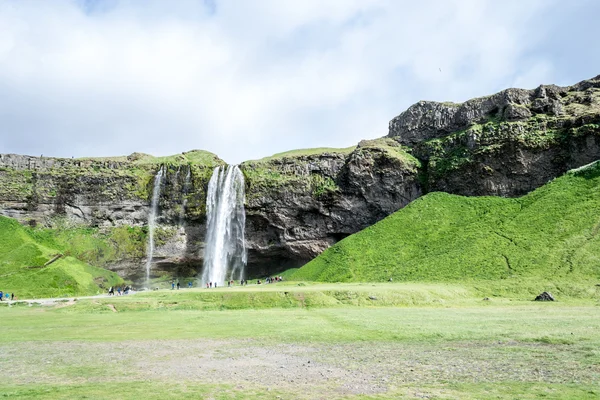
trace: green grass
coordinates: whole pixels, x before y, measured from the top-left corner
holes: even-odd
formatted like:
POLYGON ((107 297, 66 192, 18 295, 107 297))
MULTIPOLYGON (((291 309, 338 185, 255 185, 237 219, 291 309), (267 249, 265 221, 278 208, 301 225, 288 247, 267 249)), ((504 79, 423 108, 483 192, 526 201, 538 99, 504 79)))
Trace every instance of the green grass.
POLYGON ((273 285, 251 285, 247 287, 221 288, 214 290, 198 289, 166 290, 139 293, 135 296, 114 297, 78 301, 76 305, 64 309, 64 312, 111 313, 114 306, 119 312, 152 311, 204 311, 227 310, 257 310, 275 308, 289 309, 300 308, 311 309, 328 308, 342 308, 350 306, 379 308, 384 307, 412 307, 419 306, 444 307, 450 304, 457 306, 487 306, 508 304, 529 304, 542 289, 553 293, 560 302, 575 305, 588 302, 600 296, 600 288, 586 282, 542 282, 538 280, 522 281, 515 280, 510 282, 479 282, 467 284, 399 283, 312 284, 291 282, 273 285))
POLYGON ((192 150, 184 153, 168 156, 157 157, 145 155, 132 162, 135 164, 142 165, 155 164, 184 165, 189 165, 191 164, 211 168, 224 164, 224 162, 216 155, 210 152, 202 150, 192 150))
MULTIPOLYGON (((82 226, 73 226, 56 219, 54 228, 39 227, 35 228, 23 227, 29 236, 41 243, 58 250, 63 254, 74 257, 83 262, 97 266, 106 267, 113 263, 124 259, 131 260, 141 260, 146 256, 147 236, 147 227, 139 227, 123 226, 103 228, 102 229, 82 226)), ((155 229, 155 244, 162 245, 176 233, 176 227, 160 228, 155 229)))
POLYGON ((192 150, 178 154, 158 157, 143 153, 135 153, 129 156, 92 157, 77 158, 76 161, 98 161, 102 162, 109 161, 121 162, 126 163, 130 162, 137 165, 160 164, 182 165, 187 164, 192 164, 203 165, 209 167, 214 167, 223 164, 223 161, 218 158, 214 153, 202 150, 192 150))
POLYGON ((421 162, 410 153, 409 149, 401 145, 393 139, 385 137, 383 138, 368 140, 362 140, 359 144, 357 148, 360 149, 379 150, 384 152, 389 157, 398 159, 403 165, 415 170, 421 167, 421 162))
POLYGON ((494 197, 464 197, 441 193, 432 193, 422 197, 376 224, 341 241, 291 275, 290 279, 334 282, 385 281, 389 279, 408 281, 504 280, 530 278, 546 281, 580 282, 599 281, 600 274, 600 162, 567 174, 521 198, 509 199, 494 197))
POLYGON ((246 161, 248 163, 265 162, 287 158, 295 158, 305 156, 309 156, 325 154, 327 153, 332 154, 349 154, 356 149, 356 146, 352 146, 347 148, 320 148, 298 149, 275 154, 271 156, 265 157, 258 160, 254 160, 246 161))
MULTIPOLYGON (((122 282, 117 275, 101 268, 94 267, 73 257, 62 248, 56 245, 58 239, 50 235, 32 234, 32 230, 21 226, 17 221, 4 217, 0 217, 0 289, 5 292, 14 293, 20 298, 50 296, 79 295, 95 294, 104 290, 98 285, 107 287, 122 282), (54 262, 49 263, 53 258, 63 255, 54 262)), ((96 248, 93 243, 88 247, 96 248)))
POLYGON ((113 298, 87 299, 52 307, 0 306, 0 320, 11 332, 0 336, 0 370, 8 372, 0 384, 0 393, 9 398, 71 399, 76 398, 206 398, 391 399, 398 398, 421 399, 595 399, 600 394, 597 384, 600 378, 600 309, 596 300, 572 300, 541 304, 509 298, 482 301, 477 290, 462 285, 396 284, 313 284, 300 287, 292 283, 212 290, 201 289, 151 292, 113 298), (417 306, 389 307, 345 302, 354 293, 357 298, 367 295, 384 297, 425 295, 446 301, 417 306), (338 298, 338 304, 307 307, 281 308, 270 296, 284 294, 338 298), (234 309, 219 307, 227 295, 243 294, 251 302, 234 309), (255 300, 261 298, 272 305, 264 309, 255 300))

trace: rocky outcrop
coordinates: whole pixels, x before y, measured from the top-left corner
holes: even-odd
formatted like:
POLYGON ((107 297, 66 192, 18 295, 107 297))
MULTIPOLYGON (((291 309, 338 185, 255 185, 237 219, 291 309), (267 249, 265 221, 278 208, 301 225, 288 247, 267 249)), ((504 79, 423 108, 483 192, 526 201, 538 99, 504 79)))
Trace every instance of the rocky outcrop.
MULTIPOLYGON (((249 252, 248 276, 261 276, 304 264, 334 243, 378 221, 429 191, 444 191, 457 194, 515 196, 525 194, 570 169, 600 159, 600 81, 599 77, 570 87, 542 86, 534 90, 509 89, 488 97, 470 100, 462 104, 419 102, 391 121, 388 137, 359 143, 355 148, 296 151, 241 164, 246 184, 246 235, 249 252)), ((154 176, 161 166, 165 169, 157 222, 157 243, 152 266, 153 275, 190 276, 200 271, 203 259, 207 186, 214 167, 224 163, 215 156, 201 150, 174 156, 157 158, 144 154, 102 159, 63 159, 0 154, 0 214, 19 219, 23 224, 50 226, 69 224, 88 227, 111 243, 112 255, 101 254, 85 260, 116 271, 122 276, 135 280, 143 278, 146 230, 154 176)))
POLYGON ((535 301, 555 301, 555 299, 553 295, 551 293, 547 292, 543 292, 537 296, 536 297, 534 300, 535 301))
POLYGON ((491 96, 470 100, 461 104, 426 102, 419 102, 391 121, 388 136, 411 148, 412 154, 421 160, 425 177, 424 186, 425 191, 442 191, 465 195, 484 195, 517 196, 525 194, 567 171, 600 158, 600 76, 569 87, 541 86, 534 90, 508 89, 491 96))
POLYGON ((372 224, 404 206, 422 194, 418 178, 418 161, 405 152, 393 141, 362 141, 351 153, 336 152, 280 158, 266 161, 242 163, 241 168, 246 176, 247 188, 247 234, 250 270, 258 274, 266 274, 275 266, 280 269, 302 265, 339 240, 372 224))

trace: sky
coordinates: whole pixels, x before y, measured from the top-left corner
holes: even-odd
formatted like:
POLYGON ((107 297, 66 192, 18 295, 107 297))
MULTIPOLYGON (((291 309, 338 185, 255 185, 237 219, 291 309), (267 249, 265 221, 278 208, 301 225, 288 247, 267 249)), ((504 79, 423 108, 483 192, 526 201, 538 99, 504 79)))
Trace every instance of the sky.
POLYGON ((63 157, 114 156, 142 152, 160 157, 200 148, 214 153, 231 164, 299 148, 355 146, 360 140, 386 136, 389 121, 418 100, 460 102, 511 87, 533 88, 543 84, 568 85, 600 75, 600 53, 598 49, 600 2, 593 0, 412 0, 168 0, 0 0, 0 152, 63 157))

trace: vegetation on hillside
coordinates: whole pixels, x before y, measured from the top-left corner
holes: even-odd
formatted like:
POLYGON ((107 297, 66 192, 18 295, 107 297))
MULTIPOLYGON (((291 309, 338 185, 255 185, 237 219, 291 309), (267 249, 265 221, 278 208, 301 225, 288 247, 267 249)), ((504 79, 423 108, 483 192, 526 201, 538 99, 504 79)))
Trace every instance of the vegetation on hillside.
POLYGON ((64 235, 77 235, 74 231, 70 233, 65 232, 63 236, 55 236, 44 230, 34 230, 21 226, 17 221, 4 217, 0 217, 0 290, 5 292, 14 293, 20 298, 35 296, 89 295, 104 291, 108 286, 114 285, 124 282, 117 275, 104 269, 95 267, 76 258, 78 254, 80 258, 93 257, 87 252, 96 251, 103 251, 104 247, 97 247, 101 241, 84 243, 81 239, 72 241, 64 235))
POLYGON ((402 145, 392 138, 385 137, 371 140, 362 140, 357 147, 358 150, 365 149, 373 150, 373 149, 381 151, 385 153, 387 157, 397 159, 405 166, 415 170, 421 167, 421 163, 420 160, 413 156, 410 149, 402 145))
POLYGON ((329 154, 349 154, 356 149, 356 146, 352 146, 347 148, 320 148, 298 149, 275 154, 271 156, 265 157, 258 160, 254 160, 246 161, 246 163, 269 162, 267 161, 279 160, 287 158, 295 158, 305 156, 309 156, 329 154))
POLYGON ((266 191, 271 193, 275 191, 282 194, 290 192, 307 192, 318 198, 339 191, 339 187, 333 178, 319 173, 313 173, 308 164, 312 162, 319 166, 323 160, 318 160, 318 157, 329 156, 333 159, 344 160, 357 146, 347 148, 340 149, 330 148, 318 148, 294 150, 278 154, 258 160, 242 162, 241 169, 245 177, 247 188, 248 186, 247 196, 251 198, 255 195, 266 191))
MULTIPOLYGON (((513 146, 530 150, 543 151, 555 146, 560 147, 568 147, 569 142, 586 135, 600 135, 600 89, 590 89, 585 95, 580 92, 572 92, 566 96, 564 110, 565 114, 560 116, 551 115, 544 113, 536 113, 530 117, 522 120, 510 121, 503 118, 500 109, 496 115, 490 115, 486 121, 471 124, 466 128, 441 137, 423 141, 415 146, 415 154, 426 155, 429 162, 427 172, 434 180, 443 178, 453 171, 457 171, 482 161, 484 156, 499 154, 501 149, 513 146)), ((510 104, 514 107, 524 107, 518 104, 510 104)))
POLYGON ((469 279, 497 280, 521 277, 527 278, 579 280, 592 278, 600 280, 600 161, 586 167, 574 170, 521 198, 511 199, 492 197, 464 197, 442 193, 430 193, 376 224, 339 242, 290 276, 290 279, 320 281, 384 281, 390 279, 404 281, 453 281, 469 279))
POLYGON ((355 158, 372 158, 396 160, 407 169, 416 171, 420 164, 419 160, 410 154, 407 148, 403 147, 395 140, 388 138, 382 138, 371 140, 363 140, 356 146, 341 149, 327 148, 321 148, 294 150, 278 154, 258 160, 242 162, 241 168, 244 174, 248 189, 247 194, 251 199, 253 195, 261 195, 265 192, 281 194, 292 193, 309 193, 316 199, 327 198, 341 191, 337 177, 328 175, 333 165, 350 162, 355 158))

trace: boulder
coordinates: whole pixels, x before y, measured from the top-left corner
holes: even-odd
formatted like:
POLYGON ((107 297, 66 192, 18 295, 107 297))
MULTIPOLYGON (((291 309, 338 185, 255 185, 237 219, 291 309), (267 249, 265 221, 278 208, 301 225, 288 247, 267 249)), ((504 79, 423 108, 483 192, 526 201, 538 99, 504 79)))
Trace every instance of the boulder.
POLYGON ((555 299, 551 293, 547 292, 544 292, 540 294, 535 298, 535 301, 555 301, 555 299))

